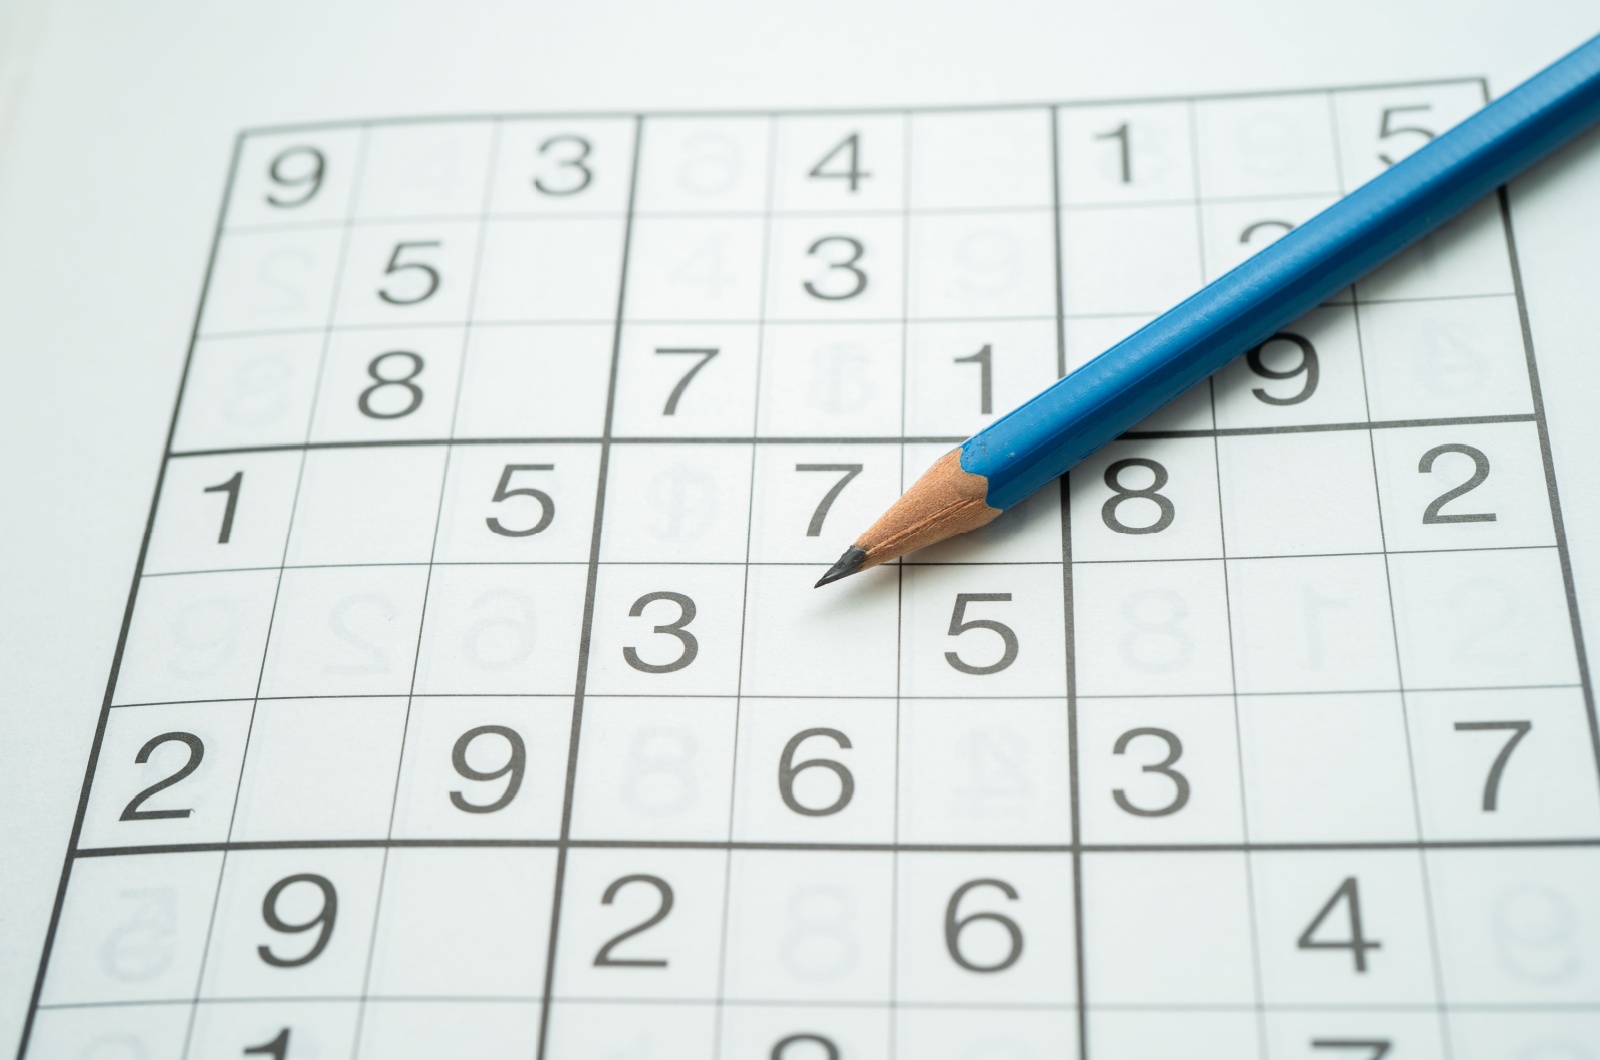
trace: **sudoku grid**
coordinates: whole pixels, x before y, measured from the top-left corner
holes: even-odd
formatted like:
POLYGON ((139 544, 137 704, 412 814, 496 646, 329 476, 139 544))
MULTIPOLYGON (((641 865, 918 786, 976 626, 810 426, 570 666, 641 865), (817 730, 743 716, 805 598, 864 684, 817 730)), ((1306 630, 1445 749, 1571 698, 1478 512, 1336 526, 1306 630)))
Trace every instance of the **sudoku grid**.
POLYGON ((1600 750, 1506 199, 1491 200, 1305 317, 985 530, 818 591, 814 578, 921 470, 968 435, 1483 104, 1476 80, 1183 99, 894 111, 392 119, 253 131, 239 136, 187 364, 21 1049, 26 1057, 704 1057, 797 1060, 1071 1057, 1560 1058, 1600 1057, 1600 750))

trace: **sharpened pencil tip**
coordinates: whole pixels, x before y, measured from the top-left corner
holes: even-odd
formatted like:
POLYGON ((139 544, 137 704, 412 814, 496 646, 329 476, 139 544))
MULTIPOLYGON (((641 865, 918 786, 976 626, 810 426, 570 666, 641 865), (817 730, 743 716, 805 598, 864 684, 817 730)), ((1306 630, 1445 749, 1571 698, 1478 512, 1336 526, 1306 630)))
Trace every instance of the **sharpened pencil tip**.
POLYGON ((816 582, 814 587, 819 587, 860 572, 869 554, 861 548, 850 546, 828 571, 816 582))

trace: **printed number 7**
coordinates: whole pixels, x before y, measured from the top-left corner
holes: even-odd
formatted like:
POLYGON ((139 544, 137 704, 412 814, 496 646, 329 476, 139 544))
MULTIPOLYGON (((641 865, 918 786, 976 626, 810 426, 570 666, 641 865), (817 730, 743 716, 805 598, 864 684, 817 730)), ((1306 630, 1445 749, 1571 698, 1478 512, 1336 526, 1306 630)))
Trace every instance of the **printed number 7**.
POLYGON ((687 354, 698 355, 702 358, 685 373, 669 393, 662 413, 665 417, 675 415, 680 400, 694 377, 714 358, 719 354, 720 350, 716 348, 658 348, 654 351, 658 355, 666 354, 670 355, 687 354))
POLYGON ((862 472, 864 464, 796 464, 795 470, 801 472, 840 472, 844 474, 822 497, 812 515, 806 533, 807 537, 816 537, 820 536, 825 520, 835 501, 844 488, 858 475, 862 472))

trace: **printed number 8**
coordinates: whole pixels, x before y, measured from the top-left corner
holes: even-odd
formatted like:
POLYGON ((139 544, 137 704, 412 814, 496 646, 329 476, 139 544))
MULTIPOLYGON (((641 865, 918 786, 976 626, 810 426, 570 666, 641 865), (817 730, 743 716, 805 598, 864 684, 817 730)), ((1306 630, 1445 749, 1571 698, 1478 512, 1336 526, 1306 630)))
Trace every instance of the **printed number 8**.
POLYGON ((1126 458, 1112 463, 1104 472, 1104 482, 1113 492, 1113 496, 1107 499, 1100 510, 1106 527, 1118 533, 1134 535, 1160 532, 1171 525, 1175 517, 1175 508, 1171 500, 1158 492, 1168 481, 1168 472, 1159 462, 1145 458, 1126 458), (1135 498, 1153 501, 1157 506, 1160 515, 1155 522, 1147 526, 1131 526, 1121 521, 1118 515, 1118 508, 1123 502, 1135 498), (1129 467, 1147 468, 1153 474, 1153 480, 1149 486, 1137 489, 1129 488, 1120 482, 1120 474, 1129 467))

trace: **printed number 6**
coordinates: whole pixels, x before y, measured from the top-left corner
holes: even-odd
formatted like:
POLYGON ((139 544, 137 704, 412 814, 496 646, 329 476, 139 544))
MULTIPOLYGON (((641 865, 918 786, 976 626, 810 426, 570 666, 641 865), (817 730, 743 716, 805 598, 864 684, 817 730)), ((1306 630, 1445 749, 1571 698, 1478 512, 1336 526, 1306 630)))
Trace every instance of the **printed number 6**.
POLYGON ((695 619, 697 611, 694 601, 686 595, 665 591, 646 593, 636 601, 629 610, 629 617, 640 617, 646 606, 656 601, 667 600, 679 605, 680 614, 675 622, 653 626, 653 632, 671 635, 680 641, 683 651, 675 660, 662 664, 648 663, 641 659, 633 646, 623 647, 623 655, 630 666, 642 672, 657 674, 670 673, 687 667, 696 659, 699 648, 698 639, 685 628, 695 619))
POLYGON ((1013 596, 1008 593, 963 593, 957 595, 948 630, 948 636, 958 636, 971 629, 985 629, 998 633, 1003 643, 1003 652, 999 660, 991 664, 978 666, 964 662, 955 651, 946 651, 943 655, 951 667, 963 673, 975 675, 990 675, 1004 670, 1013 664, 1018 655, 1019 643, 1014 630, 997 620, 987 619, 965 620, 965 611, 969 603, 990 602, 1010 602, 1013 596))

